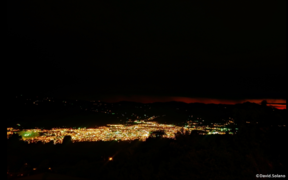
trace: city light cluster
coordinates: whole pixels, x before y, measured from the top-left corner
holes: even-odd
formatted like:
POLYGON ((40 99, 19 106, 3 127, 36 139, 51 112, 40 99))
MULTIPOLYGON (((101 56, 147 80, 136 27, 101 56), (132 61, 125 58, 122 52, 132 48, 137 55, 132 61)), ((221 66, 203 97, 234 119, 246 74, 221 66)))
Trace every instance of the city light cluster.
MULTIPOLYGON (((101 126, 97 128, 80 128, 76 129, 70 128, 53 128, 50 130, 42 129, 27 129, 16 132, 21 136, 23 141, 27 141, 29 143, 35 143, 39 141, 44 143, 48 143, 52 141, 56 144, 58 143, 62 143, 65 136, 71 136, 72 142, 82 142, 89 141, 87 142, 98 141, 132 141, 138 139, 145 142, 152 132, 159 131, 163 131, 164 133, 162 137, 167 138, 176 139, 175 133, 179 132, 183 134, 190 134, 194 130, 201 131, 200 135, 219 134, 227 134, 225 133, 231 129, 226 128, 221 125, 211 127, 202 125, 203 126, 195 125, 188 123, 185 127, 168 124, 159 124, 154 121, 135 120, 133 124, 107 124, 107 126, 101 126)), ((7 137, 15 132, 15 129, 11 128, 7 128, 7 137)), ((234 134, 231 131, 230 134, 234 134)))

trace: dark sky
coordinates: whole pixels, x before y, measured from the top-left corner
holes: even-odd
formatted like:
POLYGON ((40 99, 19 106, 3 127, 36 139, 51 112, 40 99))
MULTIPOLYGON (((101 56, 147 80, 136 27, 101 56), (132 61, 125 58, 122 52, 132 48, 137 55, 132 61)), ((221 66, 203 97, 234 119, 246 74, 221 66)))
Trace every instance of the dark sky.
POLYGON ((238 98, 286 98, 284 82, 286 75, 286 1, 282 0, 272 1, 201 1, 201 2, 174 0, 152 2, 143 0, 131 1, 92 1, 86 2, 75 0, 68 1, 44 0, 8 0, 7 5, 7 55, 6 78, 10 81, 8 87, 11 93, 18 93, 22 92, 32 94, 51 93, 57 96, 84 97, 96 98, 102 96, 128 95, 197 97, 233 99, 238 98))

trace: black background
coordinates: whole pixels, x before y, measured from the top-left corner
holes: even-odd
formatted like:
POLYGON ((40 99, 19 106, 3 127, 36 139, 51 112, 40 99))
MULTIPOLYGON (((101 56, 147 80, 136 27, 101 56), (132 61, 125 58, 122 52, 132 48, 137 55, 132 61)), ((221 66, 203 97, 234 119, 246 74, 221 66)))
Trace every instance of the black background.
POLYGON ((28 1, 8 0, 7 5, 7 54, 5 70, 5 76, 9 83, 8 87, 11 93, 50 94, 61 97, 99 96, 106 95, 142 95, 199 97, 232 99, 237 98, 286 98, 284 79, 286 72, 286 1, 213 1, 209 2, 179 1, 108 1, 61 1, 57 0, 41 1, 32 0, 28 1))

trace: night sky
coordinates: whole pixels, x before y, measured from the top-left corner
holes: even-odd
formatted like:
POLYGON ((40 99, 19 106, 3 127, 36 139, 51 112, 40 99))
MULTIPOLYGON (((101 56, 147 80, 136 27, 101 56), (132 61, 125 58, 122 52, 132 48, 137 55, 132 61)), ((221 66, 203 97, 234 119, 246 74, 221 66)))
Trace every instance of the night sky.
POLYGON ((282 0, 272 1, 203 1, 199 2, 178 0, 158 1, 89 1, 85 2, 76 0, 67 1, 51 0, 8 0, 7 5, 7 56, 4 61, 9 63, 4 68, 8 72, 5 76, 9 84, 5 87, 13 94, 25 93, 31 95, 50 94, 57 97, 94 99, 118 97, 138 97, 142 96, 153 97, 176 97, 230 99, 286 99, 284 80, 286 76, 286 1, 282 0))

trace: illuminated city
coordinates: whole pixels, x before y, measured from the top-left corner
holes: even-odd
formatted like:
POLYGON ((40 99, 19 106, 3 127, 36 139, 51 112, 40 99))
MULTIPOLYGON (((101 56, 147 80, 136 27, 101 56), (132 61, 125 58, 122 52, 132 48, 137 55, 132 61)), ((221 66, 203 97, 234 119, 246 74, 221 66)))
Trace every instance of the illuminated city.
POLYGON ((109 124, 106 126, 101 126, 97 128, 80 128, 76 129, 70 128, 52 128, 51 130, 31 129, 25 129, 20 131, 17 129, 7 128, 7 138, 14 133, 18 133, 22 138, 23 141, 27 141, 29 143, 35 143, 39 141, 44 143, 48 143, 53 140, 54 144, 62 143, 65 136, 71 136, 72 142, 97 141, 132 141, 138 139, 145 142, 152 132, 159 131, 165 131, 163 138, 167 138, 176 139, 175 134, 178 132, 184 134, 190 134, 194 130, 201 131, 198 135, 222 134, 226 134, 227 130, 231 134, 233 134, 231 128, 227 128, 224 126, 230 124, 228 123, 221 125, 214 124, 214 127, 206 126, 198 126, 198 123, 194 123, 191 121, 187 121, 187 125, 182 127, 174 125, 166 124, 159 124, 154 121, 135 120, 133 124, 124 125, 122 124, 109 124))

